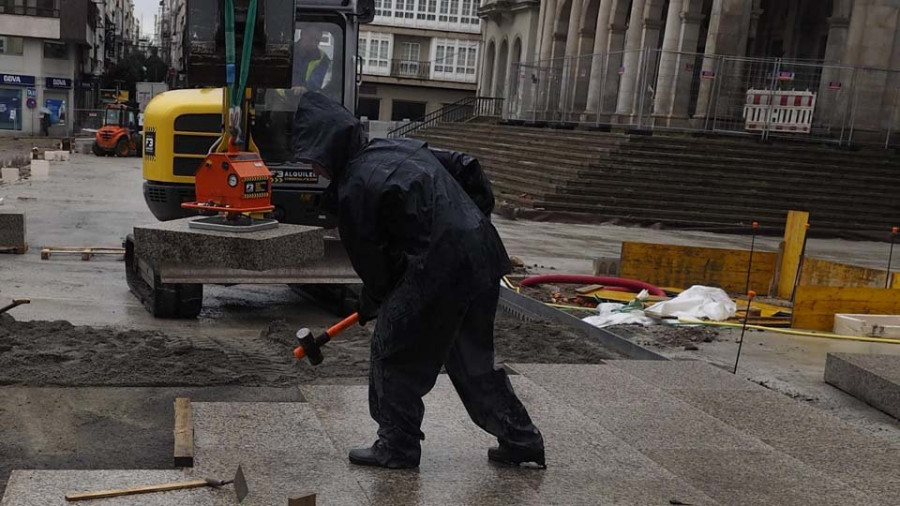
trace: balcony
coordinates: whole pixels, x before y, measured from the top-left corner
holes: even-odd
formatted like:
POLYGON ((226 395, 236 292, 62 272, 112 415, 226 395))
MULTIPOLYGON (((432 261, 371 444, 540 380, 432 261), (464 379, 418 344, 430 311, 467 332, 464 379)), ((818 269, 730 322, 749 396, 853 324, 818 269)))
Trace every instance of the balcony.
POLYGON ((393 77, 419 79, 429 79, 431 71, 431 61, 404 60, 400 59, 392 59, 390 75, 393 77))

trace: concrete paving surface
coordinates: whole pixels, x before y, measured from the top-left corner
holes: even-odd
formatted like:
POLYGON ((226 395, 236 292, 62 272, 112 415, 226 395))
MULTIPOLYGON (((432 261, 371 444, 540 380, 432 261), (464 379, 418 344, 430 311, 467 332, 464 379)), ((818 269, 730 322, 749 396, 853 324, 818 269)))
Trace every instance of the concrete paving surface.
MULTIPOLYGON (((829 352, 900 354, 899 346, 839 342, 755 332, 746 335, 738 378, 698 361, 672 365, 614 362, 598 365, 520 365, 512 382, 546 436, 550 469, 543 471, 507 469, 488 464, 485 453, 493 441, 470 422, 445 377, 427 398, 423 465, 418 471, 395 472, 352 467, 346 461, 347 449, 372 443, 375 429, 367 411, 364 385, 317 385, 285 390, 197 389, 0 387, 0 419, 11 433, 22 434, 20 445, 0 446, 0 456, 15 467, 48 469, 14 471, 0 506, 65 504, 61 496, 73 491, 166 481, 186 474, 168 469, 172 416, 166 411, 175 395, 190 394, 196 402, 197 466, 188 476, 229 476, 238 462, 244 463, 253 492, 248 504, 285 504, 288 495, 316 491, 322 504, 617 504, 642 506, 660 504, 895 504, 900 490, 894 469, 900 455, 900 423, 822 381, 826 357, 829 352), (106 433, 115 441, 135 433, 133 444, 117 446, 96 441, 106 433), (114 466, 138 470, 99 471, 114 466)), ((334 317, 304 301, 286 286, 206 286, 203 311, 196 321, 154 320, 127 289, 121 260, 54 256, 43 262, 38 255, 42 246, 118 246, 135 225, 154 221, 141 196, 140 160, 73 155, 69 162, 52 162, 48 179, 0 185, 0 199, 26 212, 29 254, 0 256, 0 300, 27 296, 33 302, 10 313, 20 320, 67 320, 75 324, 162 331, 179 337, 239 346, 275 320, 285 320, 290 327, 322 328, 334 317)), ((591 273, 594 258, 617 257, 625 240, 720 247, 749 247, 749 236, 597 225, 569 225, 508 220, 498 216, 493 219, 509 251, 540 272, 591 273)), ((813 256, 878 268, 886 264, 887 244, 811 239, 806 250, 813 256)), ((723 330, 722 338, 691 351, 674 348, 659 350, 670 358, 702 360, 725 368, 734 363, 737 333, 723 330)), ((136 500, 111 500, 95 504, 235 504, 230 490, 190 492, 136 500)), ((779 238, 762 237, 756 246, 774 251, 779 238)), ((0 480, 10 471, 0 464, 0 480)))
MULTIPOLYGON (((827 414, 704 363, 611 361, 597 365, 513 364, 512 383, 546 438, 548 469, 517 469, 488 463, 485 454, 493 439, 470 422, 448 378, 443 375, 426 399, 422 464, 418 470, 394 471, 353 466, 346 461, 347 450, 372 443, 376 427, 366 412, 366 386, 326 385, 300 388, 308 402, 194 402, 195 467, 183 476, 229 477, 241 463, 252 491, 245 505, 285 505, 289 497, 314 492, 320 505, 643 505, 895 505, 900 487, 893 465, 900 456, 900 449, 827 414)), ((18 471, 12 475, 2 506, 65 504, 61 496, 67 492, 180 479, 176 472, 115 471, 18 471)), ((107 503, 116 505, 161 504, 207 505, 234 504, 234 497, 224 490, 166 494, 169 500, 136 498, 107 503)))

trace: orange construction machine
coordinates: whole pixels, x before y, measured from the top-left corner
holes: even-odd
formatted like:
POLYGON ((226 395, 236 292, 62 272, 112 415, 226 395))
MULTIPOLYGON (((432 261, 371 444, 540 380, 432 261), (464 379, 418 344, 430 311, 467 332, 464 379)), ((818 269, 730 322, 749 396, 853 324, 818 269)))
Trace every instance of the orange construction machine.
POLYGON ((113 103, 107 105, 104 115, 104 125, 95 133, 95 140, 92 147, 93 153, 98 156, 108 156, 115 155, 120 157, 135 156, 140 155, 140 135, 137 117, 137 109, 122 103, 113 103))

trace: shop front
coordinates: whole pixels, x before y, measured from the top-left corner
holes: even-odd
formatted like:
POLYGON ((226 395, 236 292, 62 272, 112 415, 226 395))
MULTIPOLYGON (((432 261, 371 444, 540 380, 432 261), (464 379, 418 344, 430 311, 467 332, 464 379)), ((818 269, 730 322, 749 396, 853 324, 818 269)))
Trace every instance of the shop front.
POLYGON ((44 113, 50 115, 50 121, 49 132, 51 136, 65 136, 71 129, 71 93, 73 82, 72 78, 46 77, 44 84, 43 101, 44 113))
POLYGON ((0 132, 9 131, 15 132, 30 131, 31 127, 30 115, 33 108, 36 104, 34 98, 36 80, 34 76, 26 75, 0 73, 0 132))

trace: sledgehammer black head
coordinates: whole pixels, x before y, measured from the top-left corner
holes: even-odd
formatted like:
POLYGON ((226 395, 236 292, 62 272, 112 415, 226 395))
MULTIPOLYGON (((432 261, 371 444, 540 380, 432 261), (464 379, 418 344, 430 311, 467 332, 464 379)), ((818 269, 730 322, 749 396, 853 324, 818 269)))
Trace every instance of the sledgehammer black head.
POLYGON ((299 347, 294 350, 295 357, 301 360, 306 357, 312 365, 319 365, 323 360, 323 355, 321 351, 321 346, 317 340, 307 328, 302 328, 296 332, 299 343, 299 347))

